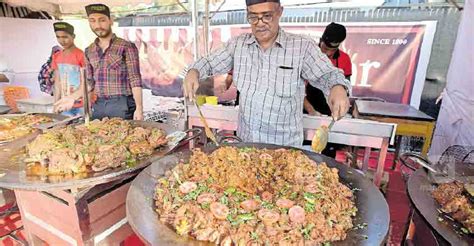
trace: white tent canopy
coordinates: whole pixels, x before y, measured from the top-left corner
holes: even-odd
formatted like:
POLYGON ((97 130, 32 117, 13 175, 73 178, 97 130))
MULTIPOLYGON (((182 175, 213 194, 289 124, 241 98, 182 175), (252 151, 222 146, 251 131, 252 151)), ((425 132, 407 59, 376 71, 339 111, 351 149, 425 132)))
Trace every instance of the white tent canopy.
MULTIPOLYGON (((107 5, 112 8, 119 7, 127 7, 131 9, 142 6, 145 8, 153 5, 166 6, 177 4, 178 2, 187 5, 188 2, 194 2, 191 0, 183 1, 185 0, 100 0, 96 1, 84 0, 2 0, 12 6, 19 6, 26 7, 34 11, 45 11, 57 17, 63 15, 80 14, 85 12, 84 6, 91 3, 95 3, 99 2, 107 5)), ((382 5, 385 1, 381 0, 281 0, 281 3, 285 6, 290 7, 306 7, 317 4, 318 7, 369 7, 374 7, 382 5)), ((245 0, 227 0, 223 6, 220 6, 224 0, 210 0, 210 11, 214 11, 218 10, 222 11, 240 9, 245 9, 245 0)), ((205 0, 194 0, 203 3, 205 0)))
POLYGON ((99 2, 107 5, 112 8, 113 7, 134 7, 138 5, 147 5, 152 4, 156 1, 152 0, 105 0, 95 1, 73 0, 12 0, 3 0, 12 6, 20 6, 27 7, 32 10, 37 11, 45 11, 56 16, 59 16, 63 14, 76 14, 85 12, 84 6, 88 4, 99 2))

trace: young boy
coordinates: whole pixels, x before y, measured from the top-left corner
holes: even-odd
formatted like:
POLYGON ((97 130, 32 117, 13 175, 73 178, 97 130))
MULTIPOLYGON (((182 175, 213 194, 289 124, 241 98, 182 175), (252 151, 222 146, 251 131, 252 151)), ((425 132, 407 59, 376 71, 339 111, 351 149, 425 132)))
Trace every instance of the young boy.
MULTIPOLYGON (((97 99, 93 106, 92 119, 101 119, 105 117, 117 117, 129 120, 143 120, 143 110, 142 83, 139 60, 139 52, 134 43, 125 40, 118 37, 113 33, 112 28, 114 22, 110 12, 109 7, 103 4, 90 4, 85 7, 90 28, 95 33, 97 37, 93 43, 85 49, 87 82, 88 88, 95 93, 97 99)), ((77 98, 81 98, 83 93, 77 92, 55 103, 56 107, 67 110, 77 98)))
MULTIPOLYGON (((52 67, 54 70, 54 92, 55 102, 56 102, 78 90, 82 89, 83 82, 83 74, 82 70, 85 65, 84 56, 84 52, 75 46, 74 41, 75 36, 74 31, 74 27, 68 23, 64 22, 57 22, 53 24, 55 33, 59 44, 63 47, 63 50, 55 54, 52 59, 52 67)), ((61 112, 64 115, 70 116, 83 115, 83 105, 82 100, 78 100, 74 104, 73 108, 68 111, 61 112)), ((59 111, 56 107, 55 112, 59 111)))

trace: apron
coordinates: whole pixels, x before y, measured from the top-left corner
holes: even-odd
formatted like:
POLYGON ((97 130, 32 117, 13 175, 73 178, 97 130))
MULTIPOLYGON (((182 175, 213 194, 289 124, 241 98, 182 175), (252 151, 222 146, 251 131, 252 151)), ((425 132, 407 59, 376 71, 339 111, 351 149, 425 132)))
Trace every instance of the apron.
POLYGON ((474 52, 473 40, 474 38, 474 29, 472 26, 472 19, 474 19, 474 9, 473 0, 465 2, 462 18, 459 27, 452 58, 448 72, 446 89, 444 90, 442 103, 435 130, 431 147, 429 152, 428 157, 433 163, 436 163, 443 152, 449 147, 453 145, 474 146, 474 52))

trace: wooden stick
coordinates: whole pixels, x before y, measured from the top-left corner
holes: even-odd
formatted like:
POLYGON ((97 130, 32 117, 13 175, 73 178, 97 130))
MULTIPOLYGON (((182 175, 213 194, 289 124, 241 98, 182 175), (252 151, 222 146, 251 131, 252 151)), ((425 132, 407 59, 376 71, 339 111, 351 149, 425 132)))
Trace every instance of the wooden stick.
POLYGON ((60 88, 59 93, 60 91, 60 97, 59 97, 60 99, 63 98, 64 94, 63 96, 63 74, 59 73, 59 81, 54 82, 57 84, 54 86, 59 86, 60 88))
POLYGON ((84 70, 85 69, 81 69, 81 73, 83 80, 83 88, 80 89, 83 89, 83 102, 84 114, 85 124, 86 126, 89 125, 90 119, 90 114, 89 99, 88 84, 87 86, 86 74, 84 70))
POLYGON ((68 74, 66 71, 66 96, 69 96, 70 92, 70 83, 68 74))

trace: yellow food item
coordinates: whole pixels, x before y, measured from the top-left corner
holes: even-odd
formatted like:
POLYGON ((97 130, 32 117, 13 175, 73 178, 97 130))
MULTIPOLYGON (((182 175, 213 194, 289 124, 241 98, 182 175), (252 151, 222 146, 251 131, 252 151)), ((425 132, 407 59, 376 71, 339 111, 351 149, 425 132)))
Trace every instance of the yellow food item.
POLYGON ((0 117, 0 142, 11 141, 17 139, 26 135, 34 131, 34 126, 43 123, 51 122, 52 120, 51 118, 41 115, 25 115, 21 116, 8 118, 6 117, 0 117))
POLYGON ((320 153, 326 148, 328 141, 328 139, 329 131, 327 126, 321 126, 320 128, 316 129, 312 140, 311 146, 312 150, 316 152, 316 153, 320 153))

